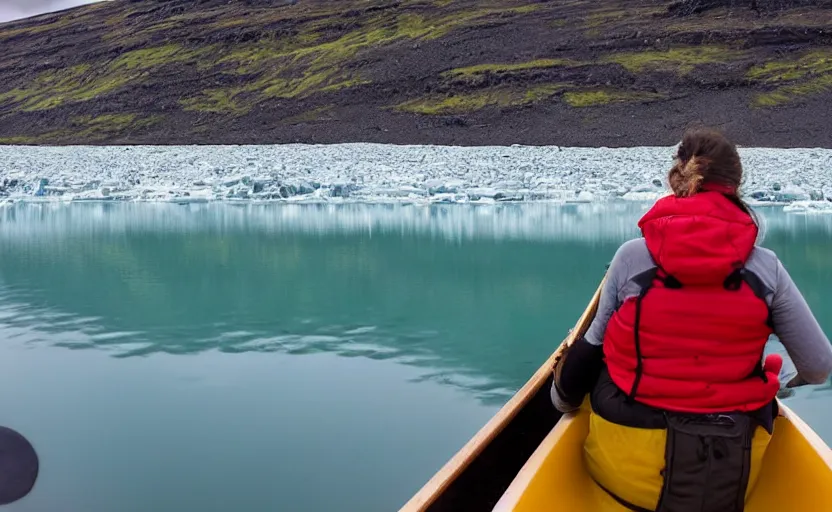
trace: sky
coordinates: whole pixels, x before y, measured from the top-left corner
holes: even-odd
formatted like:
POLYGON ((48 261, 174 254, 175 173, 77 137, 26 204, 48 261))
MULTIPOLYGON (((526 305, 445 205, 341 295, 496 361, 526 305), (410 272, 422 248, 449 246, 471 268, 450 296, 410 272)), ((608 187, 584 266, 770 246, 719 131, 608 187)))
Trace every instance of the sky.
POLYGON ((84 4, 92 3, 101 0, 0 0, 0 22, 3 22, 35 15, 64 9, 84 4))

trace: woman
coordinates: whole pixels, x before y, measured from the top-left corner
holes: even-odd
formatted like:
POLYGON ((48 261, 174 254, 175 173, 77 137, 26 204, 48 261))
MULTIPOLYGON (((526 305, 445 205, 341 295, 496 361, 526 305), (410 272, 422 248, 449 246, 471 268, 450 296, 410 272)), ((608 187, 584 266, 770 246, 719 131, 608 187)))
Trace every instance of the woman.
POLYGON ((584 447, 586 466, 597 484, 630 510, 719 512, 740 511, 756 480, 762 457, 772 433, 782 360, 778 354, 763 359, 764 346, 772 332, 780 339, 799 372, 793 383, 823 384, 832 371, 832 347, 785 268, 772 251, 756 246, 758 228, 755 217, 738 195, 743 170, 736 148, 722 134, 705 128, 685 133, 668 178, 673 194, 659 200, 638 222, 644 238, 628 241, 618 249, 609 267, 595 318, 585 336, 576 342, 556 366, 551 400, 562 413, 574 410, 590 395, 590 431, 584 447))

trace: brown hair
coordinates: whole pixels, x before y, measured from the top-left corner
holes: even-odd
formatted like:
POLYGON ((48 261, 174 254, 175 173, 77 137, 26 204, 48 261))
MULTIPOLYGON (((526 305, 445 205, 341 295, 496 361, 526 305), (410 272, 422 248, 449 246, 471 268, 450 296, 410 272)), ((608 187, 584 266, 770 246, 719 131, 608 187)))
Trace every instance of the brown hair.
POLYGON ((674 163, 668 175, 668 182, 674 194, 678 197, 689 197, 709 186, 723 194, 751 217, 755 224, 759 226, 759 220, 753 211, 739 196, 739 190, 743 177, 743 170, 736 146, 723 133, 711 128, 699 127, 688 129, 684 134, 675 156, 674 163))
POLYGON ((707 128, 694 128, 686 131, 678 148, 674 164, 668 175, 669 184, 676 197, 686 197, 696 194, 706 184, 717 185, 722 190, 736 195, 742 181, 743 171, 739 155, 735 146, 720 132, 707 128))

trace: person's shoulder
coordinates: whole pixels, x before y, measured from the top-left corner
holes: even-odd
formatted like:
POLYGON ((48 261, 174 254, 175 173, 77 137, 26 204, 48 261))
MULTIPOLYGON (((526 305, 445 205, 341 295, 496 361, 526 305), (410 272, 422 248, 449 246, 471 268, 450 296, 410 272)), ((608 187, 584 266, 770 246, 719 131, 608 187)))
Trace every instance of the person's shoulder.
POLYGON ((644 238, 636 238, 625 242, 620 246, 616 252, 616 258, 619 258, 629 260, 640 260, 645 257, 649 257, 649 252, 644 238))
POLYGON ((772 265, 776 266, 779 261, 777 254, 771 249, 755 245, 750 254, 748 260, 749 265, 755 264, 772 265))
POLYGON ((638 273, 654 266, 653 261, 647 248, 646 242, 644 238, 636 238, 623 243, 617 250, 610 265, 610 270, 622 278, 621 282, 625 281, 635 273, 638 273))
POLYGON ((776 290, 781 264, 779 258, 773 250, 759 246, 755 246, 750 254, 745 266, 749 270, 758 276, 772 290, 776 290))

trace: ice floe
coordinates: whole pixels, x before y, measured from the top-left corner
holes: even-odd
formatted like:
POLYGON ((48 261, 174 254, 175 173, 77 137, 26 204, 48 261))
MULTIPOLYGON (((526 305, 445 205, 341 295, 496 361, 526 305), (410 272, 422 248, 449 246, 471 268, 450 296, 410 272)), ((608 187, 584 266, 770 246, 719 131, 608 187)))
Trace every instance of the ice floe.
MULTIPOLYGON (((0 147, 0 202, 126 201, 196 203, 219 201, 431 203, 576 202, 653 201, 666 193, 665 176, 672 161, 673 147, 595 148, 571 148, 547 146, 476 147, 406 146, 358 143, 325 145, 212 146, 0 147)), ((828 211, 832 202, 832 149, 740 148, 746 175, 742 193, 754 204, 789 203, 791 212, 828 211)))

